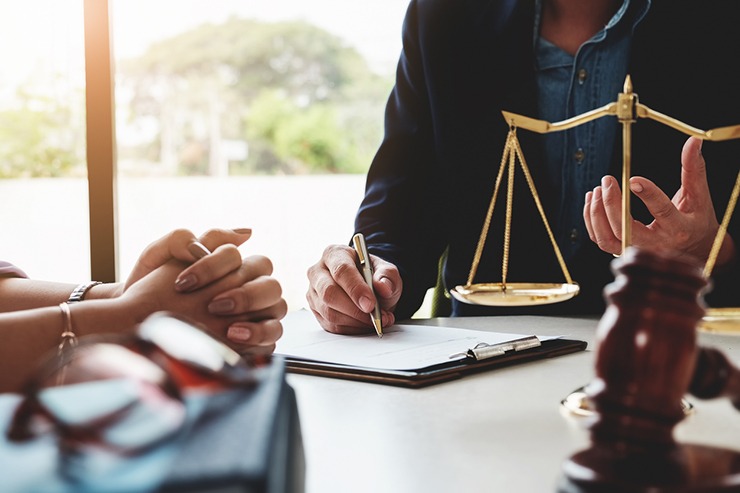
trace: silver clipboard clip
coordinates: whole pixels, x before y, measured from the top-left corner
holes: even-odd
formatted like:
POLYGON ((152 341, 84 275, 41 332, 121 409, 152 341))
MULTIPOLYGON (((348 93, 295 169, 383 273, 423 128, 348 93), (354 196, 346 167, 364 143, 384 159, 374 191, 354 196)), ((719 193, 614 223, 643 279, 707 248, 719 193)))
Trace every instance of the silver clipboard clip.
POLYGON ((497 344, 479 343, 474 347, 469 349, 463 353, 457 353, 450 355, 450 359, 462 356, 478 361, 505 355, 508 352, 515 351, 520 351, 541 346, 541 341, 535 336, 530 336, 519 339, 497 344))

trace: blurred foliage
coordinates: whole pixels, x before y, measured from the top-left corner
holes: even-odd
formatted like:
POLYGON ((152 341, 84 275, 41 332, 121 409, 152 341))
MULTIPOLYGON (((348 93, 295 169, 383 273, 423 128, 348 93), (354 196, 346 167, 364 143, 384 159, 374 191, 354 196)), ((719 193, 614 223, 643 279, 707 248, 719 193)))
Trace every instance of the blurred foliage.
POLYGON ((129 121, 150 117, 159 123, 158 131, 140 146, 145 150, 159 149, 159 163, 179 174, 219 173, 217 159, 228 159, 229 174, 322 173, 359 173, 365 171, 380 141, 382 130, 382 109, 392 82, 372 72, 360 54, 326 31, 305 22, 266 23, 246 19, 232 18, 219 25, 206 24, 153 45, 142 56, 119 64, 119 84, 130 92, 129 121), (249 151, 246 157, 223 157, 220 142, 247 142, 249 151))
MULTIPOLYGON (((206 24, 151 45, 140 57, 116 62, 116 121, 119 171, 125 175, 210 175, 336 173, 361 173, 366 170, 382 138, 383 109, 393 78, 374 73, 361 55, 337 37, 307 22, 264 22, 232 17, 220 25, 206 24)), ((0 110, 0 178, 85 175, 85 154, 84 89, 73 89, 69 96, 60 97, 54 85, 28 83, 11 105, 0 110)))
POLYGON ((346 129, 341 128, 335 105, 323 103, 316 103, 304 109, 298 107, 286 97, 275 91, 263 91, 252 104, 247 121, 247 134, 249 142, 260 142, 269 143, 272 151, 281 164, 284 172, 298 172, 302 169, 315 172, 348 173, 356 173, 364 171, 363 164, 359 162, 359 154, 348 138, 346 129))
POLYGON ((0 110, 0 178, 56 177, 69 176, 74 169, 85 169, 79 135, 82 125, 75 125, 71 109, 48 97, 33 96, 21 91, 15 97, 16 105, 10 109, 0 110))

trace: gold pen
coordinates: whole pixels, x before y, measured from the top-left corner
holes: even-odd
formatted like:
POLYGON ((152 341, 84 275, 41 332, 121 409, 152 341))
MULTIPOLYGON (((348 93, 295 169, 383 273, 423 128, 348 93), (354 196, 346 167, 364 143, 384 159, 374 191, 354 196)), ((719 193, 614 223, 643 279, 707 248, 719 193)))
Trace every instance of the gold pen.
POLYGON ((379 338, 383 336, 381 320, 381 313, 378 299, 373 288, 373 279, 372 281, 373 272, 363 233, 358 233, 353 236, 353 244, 359 258, 360 269, 368 285, 376 298, 376 303, 373 313, 369 316, 379 338))

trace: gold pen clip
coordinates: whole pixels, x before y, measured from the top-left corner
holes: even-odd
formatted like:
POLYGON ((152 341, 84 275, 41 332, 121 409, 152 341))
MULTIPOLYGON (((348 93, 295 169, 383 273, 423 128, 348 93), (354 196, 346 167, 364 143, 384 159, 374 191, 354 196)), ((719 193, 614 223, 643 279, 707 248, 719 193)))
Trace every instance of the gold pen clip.
POLYGON ((358 233, 353 236, 353 243, 359 259, 359 264, 364 265, 367 261, 366 253, 367 249, 364 239, 363 235, 358 233))

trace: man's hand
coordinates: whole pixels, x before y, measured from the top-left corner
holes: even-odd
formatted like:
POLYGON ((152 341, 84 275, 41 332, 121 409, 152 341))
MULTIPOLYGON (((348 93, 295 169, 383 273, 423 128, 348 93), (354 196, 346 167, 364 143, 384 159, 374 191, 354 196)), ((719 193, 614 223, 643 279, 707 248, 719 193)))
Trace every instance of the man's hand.
MULTIPOLYGON (((690 137, 684 146, 681 157, 681 187, 671 199, 651 181, 641 177, 631 177, 630 190, 641 199, 655 219, 650 224, 646 225, 632 219, 632 244, 638 247, 658 251, 669 251, 692 262, 703 265, 706 261, 719 227, 711 198, 706 175, 706 164, 701 153, 702 140, 690 137)), ((607 176, 602 179, 602 184, 586 194, 584 217, 589 236, 603 251, 615 254, 621 253, 621 189, 615 177, 607 176)), ((729 261, 735 253, 732 238, 726 237, 717 262, 718 266, 729 261)))
POLYGON ((309 288, 307 295, 307 300, 311 309, 322 327, 329 332, 344 334, 358 334, 373 331, 370 316, 376 303, 380 303, 382 318, 382 325, 386 327, 392 325, 395 320, 393 312, 402 292, 402 281, 397 267, 371 254, 370 259, 373 265, 373 288, 377 296, 377 300, 357 267, 357 255, 351 247, 342 245, 333 245, 326 248, 320 260, 308 270, 309 288))

